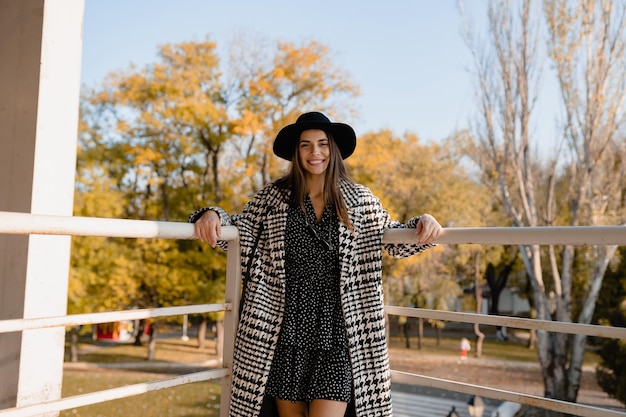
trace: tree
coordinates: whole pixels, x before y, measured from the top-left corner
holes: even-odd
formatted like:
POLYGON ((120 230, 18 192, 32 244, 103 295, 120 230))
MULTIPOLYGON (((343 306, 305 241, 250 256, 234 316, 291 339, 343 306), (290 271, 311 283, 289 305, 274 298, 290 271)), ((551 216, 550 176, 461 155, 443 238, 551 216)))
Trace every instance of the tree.
MULTIPOLYGON (((509 247, 503 252, 502 256, 497 265, 491 262, 488 263, 485 272, 485 278, 490 291, 489 315, 500 315, 499 305, 502 292, 507 286, 510 276, 514 271, 519 258, 518 253, 515 247, 509 247)), ((501 326, 497 326, 497 338, 500 340, 507 340, 506 328, 501 326)))
MULTIPOLYGON (((517 9, 507 1, 492 1, 489 6, 490 44, 494 55, 487 54, 476 46, 471 30, 466 31, 469 46, 474 58, 480 111, 472 131, 474 140, 468 152, 481 168, 483 180, 499 197, 514 226, 531 226, 560 224, 581 225, 599 224, 609 221, 608 213, 621 223, 621 190, 616 192, 618 199, 608 198, 606 192, 623 183, 622 154, 609 156, 611 150, 620 150, 624 147, 614 140, 623 112, 608 89, 610 85, 623 85, 624 76, 612 78, 623 65, 623 47, 618 39, 622 30, 609 29, 608 23, 617 16, 618 27, 622 27, 623 13, 612 14, 609 2, 602 2, 602 7, 593 8, 594 2, 581 2, 578 7, 570 8, 567 1, 554 2, 544 1, 544 8, 550 32, 549 51, 556 68, 564 99, 569 99, 564 127, 571 159, 564 164, 564 153, 557 153, 555 160, 541 163, 531 141, 532 117, 539 79, 536 65, 539 55, 537 40, 540 32, 531 1, 523 0, 517 9), (576 79, 574 68, 585 69, 582 77, 576 79), (566 193, 559 194, 567 180, 571 185, 566 193), (557 169, 560 163, 569 169, 561 173, 557 169)), ((532 299, 537 319, 573 322, 573 291, 576 283, 572 275, 575 251, 573 247, 550 247, 547 251, 549 262, 541 262, 544 255, 539 245, 521 245, 520 251, 532 288, 532 299), (555 308, 551 310, 550 292, 555 294, 555 308), (551 274, 545 274, 543 269, 546 264, 551 274)), ((569 335, 537 331, 538 356, 543 372, 545 397, 575 401, 579 385, 585 336, 575 336, 571 345, 569 335)), ((595 266, 585 269, 592 272, 583 284, 587 290, 577 320, 582 323, 589 323, 606 264, 615 248, 585 248, 595 266)))
MULTIPOLYGON (((619 262, 609 268, 605 276, 594 315, 594 323, 619 327, 626 327, 626 248, 620 246, 619 253, 619 262)), ((611 396, 626 404, 626 342, 618 339, 601 339, 596 342, 599 347, 598 353, 602 359, 596 369, 596 377, 600 386, 611 396)))
POLYGON ((117 151, 122 157, 111 161, 118 164, 119 185, 128 192, 135 195, 134 211, 128 214, 134 218, 147 218, 168 220, 189 212, 191 200, 181 206, 179 201, 170 201, 176 189, 188 190, 197 194, 196 198, 219 202, 223 199, 224 179, 220 174, 221 149, 228 136, 230 128, 225 101, 223 97, 216 46, 213 42, 205 41, 160 46, 158 54, 159 61, 137 70, 122 71, 110 74, 99 91, 93 91, 85 98, 93 108, 92 113, 98 118, 91 122, 100 132, 101 139, 94 144, 97 151, 117 151))
MULTIPOLYGON (((341 97, 352 97, 358 90, 341 70, 333 65, 326 47, 315 42, 300 46, 282 42, 265 54, 273 58, 268 61, 247 61, 247 72, 231 64, 225 77, 213 42, 207 41, 162 45, 158 50, 157 61, 142 68, 133 68, 109 74, 100 87, 84 92, 79 144, 79 178, 77 186, 77 211, 86 216, 121 217, 140 219, 183 220, 199 206, 218 204, 228 211, 238 211, 256 190, 260 172, 275 173, 265 162, 270 154, 275 125, 289 118, 295 111, 310 105, 331 108, 341 102, 341 97), (245 157, 240 163, 241 144, 249 140, 245 157)), ((154 240, 99 239, 79 238, 76 242, 73 266, 75 293, 73 306, 79 309, 89 307, 80 304, 79 295, 104 289, 105 298, 94 298, 98 308, 158 307, 188 303, 217 302, 223 296, 225 257, 222 252, 214 252, 198 242, 154 240), (120 282, 109 276, 119 274, 120 282)), ((207 318, 203 315, 199 335, 206 329, 207 318)), ((219 314, 212 314, 212 319, 219 320, 219 314)))
MULTIPOLYGON (((172 116, 172 104, 177 88, 162 85, 162 68, 155 64, 156 69, 145 70, 146 76, 142 78, 141 72, 132 72, 125 75, 111 74, 102 91, 89 92, 84 99, 79 142, 76 211, 84 216, 162 219, 180 218, 190 213, 189 202, 199 183, 190 181, 191 172, 199 172, 199 162, 193 158, 193 144, 185 139, 184 127, 178 135, 175 126, 182 126, 176 120, 183 116, 172 116), (170 98, 164 91, 173 91, 170 98)), ((142 239, 113 239, 77 238, 75 252, 78 256, 72 266, 82 282, 88 282, 87 290, 100 296, 91 298, 99 304, 98 308, 113 309, 161 307, 191 302, 218 302, 219 279, 225 269, 225 257, 218 253, 209 257, 195 256, 204 249, 195 243, 142 239), (110 252, 114 247, 118 257, 108 257, 109 265, 93 264, 93 254, 110 252), (85 273, 85 267, 93 271, 98 279, 90 278, 85 273)))
MULTIPOLYGON (((355 180, 368 186, 380 199, 393 218, 403 221, 426 212, 434 213, 442 224, 452 225, 452 218, 455 226, 476 225, 483 219, 492 217, 493 204, 485 188, 472 179, 459 164, 458 155, 449 147, 450 143, 438 144, 434 143, 422 144, 416 134, 408 133, 399 137, 389 130, 368 133, 359 138, 359 146, 347 162, 351 175, 355 180)), ((458 254, 471 250, 490 253, 491 247, 474 247, 470 250, 470 245, 459 245, 465 248, 443 246, 416 257, 400 260, 384 256, 384 267, 387 292, 386 297, 390 304, 447 310, 455 309, 455 302, 461 291, 458 284, 463 284, 463 275, 474 276, 460 266, 466 259, 458 254)), ((430 320, 430 324, 439 331, 445 326, 442 321, 430 320)))
POLYGON ((280 174, 286 165, 273 156, 272 148, 273 140, 281 127, 294 121, 305 109, 324 111, 332 118, 342 118, 354 112, 352 103, 354 98, 360 94, 359 89, 351 80, 349 74, 333 63, 328 47, 315 41, 311 41, 299 46, 289 42, 278 42, 274 54, 249 54, 250 50, 255 51, 254 42, 239 38, 232 53, 230 66, 232 74, 234 89, 238 98, 236 106, 237 114, 234 120, 234 142, 237 152, 234 156, 249 187, 246 191, 251 194, 280 174))
MULTIPOLYGON (((570 186, 568 190, 569 226, 588 225, 625 224, 626 208, 623 196, 623 185, 626 178, 626 148, 623 135, 626 119, 625 105, 626 93, 626 6, 623 2, 582 0, 578 1, 545 0, 544 7, 550 37, 548 44, 550 57, 555 67, 560 87, 564 113, 562 132, 568 151, 566 164, 570 186)), ((591 248, 583 248, 585 263, 589 265, 583 285, 586 289, 583 302, 577 307, 578 323, 590 324, 605 272, 618 246, 595 246, 591 248)), ((575 278, 573 269, 577 250, 572 246, 563 246, 560 270, 553 268, 556 283, 556 302, 557 319, 567 321, 577 312, 572 310, 572 297, 570 289, 575 278)), ((571 357, 567 375, 568 384, 565 399, 575 401, 580 385, 581 365, 588 337, 576 334, 571 342, 571 357)))

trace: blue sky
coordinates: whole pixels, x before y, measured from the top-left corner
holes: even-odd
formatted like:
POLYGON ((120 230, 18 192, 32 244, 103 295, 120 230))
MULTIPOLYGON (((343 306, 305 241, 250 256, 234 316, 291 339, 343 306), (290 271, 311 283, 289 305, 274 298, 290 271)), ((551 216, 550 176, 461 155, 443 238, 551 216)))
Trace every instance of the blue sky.
MULTIPOLYGON (((471 66, 471 58, 461 35, 461 19, 456 0, 337 1, 291 2, 272 0, 131 0, 85 0, 82 75, 82 84, 94 87, 111 71, 127 68, 132 63, 139 66, 155 61, 157 46, 166 43, 210 39, 223 46, 239 32, 249 32, 270 41, 284 40, 297 43, 314 39, 329 47, 335 63, 344 68, 361 88, 363 94, 355 105, 361 114, 361 120, 348 121, 360 135, 368 131, 388 128, 399 134, 409 131, 416 133, 424 140, 441 140, 456 130, 466 127, 474 105, 471 75, 468 70, 471 66)), ((486 1, 471 0, 466 2, 466 10, 480 30, 484 31, 486 1)))

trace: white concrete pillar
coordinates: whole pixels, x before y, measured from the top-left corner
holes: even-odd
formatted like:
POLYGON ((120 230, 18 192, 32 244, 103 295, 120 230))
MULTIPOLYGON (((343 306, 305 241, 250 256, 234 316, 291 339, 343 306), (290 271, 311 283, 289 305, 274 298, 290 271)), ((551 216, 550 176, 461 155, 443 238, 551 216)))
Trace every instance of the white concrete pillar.
MULTIPOLYGON (((75 173, 84 0, 0 0, 0 210, 72 216, 75 173)), ((70 238, 65 236, 33 236, 0 235, 0 319, 25 318, 66 315, 69 267, 70 238)), ((64 328, 58 328, 0 335, 0 409, 26 405, 60 398, 64 350, 64 328)))

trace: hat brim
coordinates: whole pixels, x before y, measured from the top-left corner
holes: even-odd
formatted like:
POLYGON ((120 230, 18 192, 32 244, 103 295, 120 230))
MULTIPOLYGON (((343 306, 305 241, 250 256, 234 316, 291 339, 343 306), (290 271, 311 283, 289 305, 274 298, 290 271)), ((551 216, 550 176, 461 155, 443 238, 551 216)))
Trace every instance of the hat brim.
POLYGON ((286 160, 291 161, 301 134, 303 130, 319 129, 331 134, 340 151, 342 159, 345 159, 352 155, 356 146, 356 134, 352 127, 346 124, 342 123, 306 122, 301 122, 285 126, 278 134, 273 145, 273 151, 276 156, 286 160))

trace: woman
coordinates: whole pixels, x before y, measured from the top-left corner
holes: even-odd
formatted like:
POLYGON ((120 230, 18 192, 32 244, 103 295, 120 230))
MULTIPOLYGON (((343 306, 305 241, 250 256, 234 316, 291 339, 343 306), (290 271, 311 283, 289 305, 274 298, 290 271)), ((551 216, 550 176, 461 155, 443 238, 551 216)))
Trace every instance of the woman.
POLYGON ((343 160, 352 154, 356 145, 356 134, 349 125, 331 122, 323 113, 311 112, 300 115, 296 122, 283 128, 276 137, 273 148, 275 155, 291 162, 289 173, 263 188, 245 207, 241 214, 229 215, 217 207, 202 208, 190 216, 199 239, 215 247, 220 237, 221 226, 236 225, 240 232, 244 284, 240 322, 236 336, 230 416, 257 416, 269 406, 277 408, 278 416, 343 417, 348 407, 359 416, 391 416, 390 375, 386 344, 382 281, 382 241, 384 228, 416 228, 416 244, 390 244, 384 246, 392 256, 403 257, 418 253, 432 246, 443 229, 431 215, 412 218, 405 225, 391 220, 378 199, 364 186, 354 183, 347 175, 343 160))

